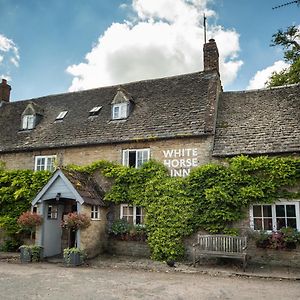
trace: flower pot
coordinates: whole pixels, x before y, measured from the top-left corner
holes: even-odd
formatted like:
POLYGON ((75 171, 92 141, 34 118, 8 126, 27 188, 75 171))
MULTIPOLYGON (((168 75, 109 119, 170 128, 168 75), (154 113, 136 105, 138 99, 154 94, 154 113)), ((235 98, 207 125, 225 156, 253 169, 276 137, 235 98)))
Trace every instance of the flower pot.
POLYGON ((77 250, 73 250, 77 248, 68 248, 64 250, 64 262, 66 266, 69 266, 74 267, 83 264, 84 260, 84 256, 83 252, 77 250))
POLYGON ((32 260, 31 249, 27 247, 22 247, 21 245, 20 250, 20 257, 21 263, 30 263, 32 260))

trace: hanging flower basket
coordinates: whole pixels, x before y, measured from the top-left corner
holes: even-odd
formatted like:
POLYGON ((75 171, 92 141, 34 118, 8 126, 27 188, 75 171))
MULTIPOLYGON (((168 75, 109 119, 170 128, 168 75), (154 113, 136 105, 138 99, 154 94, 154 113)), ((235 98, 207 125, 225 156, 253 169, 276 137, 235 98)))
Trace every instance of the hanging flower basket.
POLYGON ((73 212, 68 214, 67 214, 62 222, 62 227, 68 229, 75 231, 79 229, 83 229, 89 227, 91 222, 89 217, 86 214, 82 213, 73 212))

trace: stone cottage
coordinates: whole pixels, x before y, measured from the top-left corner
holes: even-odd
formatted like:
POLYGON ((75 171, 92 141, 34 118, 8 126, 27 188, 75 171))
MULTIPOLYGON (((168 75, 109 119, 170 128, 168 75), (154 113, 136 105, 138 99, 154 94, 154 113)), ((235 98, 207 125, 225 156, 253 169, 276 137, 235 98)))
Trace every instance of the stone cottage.
MULTIPOLYGON (((49 96, 15 102, 10 101, 10 87, 4 79, 0 85, 0 129, 0 161, 4 161, 7 169, 54 170, 58 167, 70 164, 86 165, 98 160, 115 161, 128 166, 137 167, 151 158, 162 162, 168 167, 172 176, 187 176, 193 167, 240 154, 257 155, 300 155, 300 84, 268 89, 233 92, 223 92, 219 74, 219 56, 216 43, 212 38, 204 47, 204 71, 164 78, 134 82, 120 85, 49 96)), ((84 199, 69 176, 58 169, 54 174, 50 181, 34 200, 33 204, 42 204, 42 212, 45 218, 58 220, 75 205, 78 211, 82 209, 91 215, 94 223, 101 223, 100 208, 106 209, 100 199, 84 199), (55 207, 55 199, 59 196, 60 203, 65 199, 72 200, 67 206, 55 207)), ((124 204, 120 206, 120 218, 124 218, 135 224, 142 223, 144 212, 142 208, 124 204)), ((295 218, 295 228, 300 229, 299 201, 291 203, 295 218)), ((254 218, 258 218, 257 211, 263 210, 263 206, 250 210, 250 226, 254 227, 254 218)), ((275 203, 270 212, 272 218, 276 218, 275 203)), ((77 239, 79 244, 85 238, 78 235, 77 239)), ((40 236, 40 243, 45 243, 45 236, 40 236)), ((287 204, 283 202, 285 214, 287 204)), ((44 228, 42 234, 50 231, 44 228)), ((56 250, 48 254, 53 255, 56 250)))

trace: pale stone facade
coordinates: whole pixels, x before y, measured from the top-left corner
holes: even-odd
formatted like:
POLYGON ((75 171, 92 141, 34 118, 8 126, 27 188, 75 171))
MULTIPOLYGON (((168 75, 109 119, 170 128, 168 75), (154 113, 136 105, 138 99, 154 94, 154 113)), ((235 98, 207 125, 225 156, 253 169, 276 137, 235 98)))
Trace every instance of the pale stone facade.
MULTIPOLYGON (((100 210, 100 220, 91 220, 91 225, 87 228, 80 231, 80 248, 84 250, 87 253, 88 257, 93 257, 99 254, 104 252, 107 247, 107 242, 106 223, 106 216, 109 209, 101 207, 100 210)), ((85 204, 81 206, 80 213, 84 213, 89 216, 91 215, 91 206, 85 204)))
POLYGON ((150 158, 162 162, 170 169, 171 175, 176 176, 187 175, 190 169, 195 166, 207 164, 211 161, 211 156, 213 144, 213 136, 199 137, 159 140, 152 140, 144 142, 140 142, 91 146, 82 147, 62 148, 42 150, 38 151, 0 154, 0 161, 4 161, 7 169, 34 169, 35 156, 44 155, 57 155, 57 164, 60 166, 65 166, 69 164, 87 165, 99 160, 115 161, 122 164, 122 151, 128 149, 150 149, 150 158))

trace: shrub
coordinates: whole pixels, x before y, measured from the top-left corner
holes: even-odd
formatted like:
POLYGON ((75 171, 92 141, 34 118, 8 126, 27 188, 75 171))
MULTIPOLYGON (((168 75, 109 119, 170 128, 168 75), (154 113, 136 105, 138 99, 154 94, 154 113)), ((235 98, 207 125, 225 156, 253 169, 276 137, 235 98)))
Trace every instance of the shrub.
POLYGON ((130 232, 130 227, 131 227, 129 223, 124 219, 117 219, 119 220, 115 220, 112 225, 109 233, 114 235, 116 236, 120 235, 124 235, 130 232))

